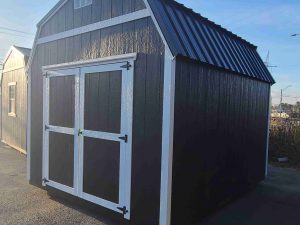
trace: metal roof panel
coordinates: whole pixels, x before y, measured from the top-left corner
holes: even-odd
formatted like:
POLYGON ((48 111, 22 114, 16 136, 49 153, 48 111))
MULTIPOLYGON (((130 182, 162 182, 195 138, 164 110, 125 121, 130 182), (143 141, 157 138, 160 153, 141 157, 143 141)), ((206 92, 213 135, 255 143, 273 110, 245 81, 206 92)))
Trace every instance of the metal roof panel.
POLYGON ((272 76, 260 57, 256 50, 256 46, 211 21, 190 9, 189 9, 173 0, 147 0, 167 42, 174 56, 180 55, 195 60, 218 67, 233 71, 245 76, 264 81, 273 84, 275 82, 272 76))

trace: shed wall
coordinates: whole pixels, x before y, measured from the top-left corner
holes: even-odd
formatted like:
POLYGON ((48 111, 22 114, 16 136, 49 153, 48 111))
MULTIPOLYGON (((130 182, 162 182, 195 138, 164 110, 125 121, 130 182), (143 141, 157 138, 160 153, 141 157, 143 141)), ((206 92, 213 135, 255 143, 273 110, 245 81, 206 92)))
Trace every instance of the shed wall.
POLYGON ((134 12, 146 8, 144 4, 143 0, 93 0, 91 5, 78 9, 74 9, 74 0, 70 0, 60 8, 55 15, 56 16, 51 17, 49 21, 45 23, 41 31, 40 37, 44 37, 50 35, 62 32, 76 28, 94 23, 112 18, 134 12))
MULTIPOLYGON (((12 146, 12 147, 16 148, 25 152, 26 148, 26 135, 27 113, 27 81, 25 73, 24 64, 23 68, 3 73, 2 82, 2 108, 1 106, 2 114, 2 141, 12 146), (17 82, 16 89, 16 117, 8 116, 9 106, 9 88, 8 84, 11 82, 17 82)), ((17 61, 16 63, 13 63, 13 66, 20 66, 17 61)), ((8 65, 4 67, 8 70, 8 65)))
MULTIPOLYGON (((43 93, 42 86, 42 74, 41 70, 42 66, 75 61, 83 59, 98 58, 135 52, 139 53, 135 62, 134 81, 133 136, 132 175, 132 203, 131 213, 132 217, 130 222, 125 224, 146 225, 158 225, 159 221, 160 189, 161 157, 162 117, 162 103, 164 59, 164 45, 159 35, 151 18, 150 17, 127 23, 56 41, 44 44, 38 45, 33 60, 31 67, 31 150, 31 183, 40 186, 42 177, 42 97, 43 93)), ((119 219, 121 224, 125 223, 124 219, 119 219)), ((51 20, 56 20, 56 16, 51 20)))
POLYGON ((262 82, 201 65, 190 61, 181 60, 177 60, 176 73, 175 102, 174 145, 173 178, 172 201, 172 225, 191 225, 197 223, 208 210, 221 205, 243 192, 263 179, 265 170, 269 98, 270 84, 262 82))

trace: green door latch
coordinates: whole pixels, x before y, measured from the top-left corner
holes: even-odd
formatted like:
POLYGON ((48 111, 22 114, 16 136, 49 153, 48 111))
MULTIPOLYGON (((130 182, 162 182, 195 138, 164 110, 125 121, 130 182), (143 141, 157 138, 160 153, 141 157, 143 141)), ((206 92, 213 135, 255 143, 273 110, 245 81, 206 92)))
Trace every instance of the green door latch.
POLYGON ((84 131, 83 129, 79 129, 78 132, 78 136, 82 136, 84 131))

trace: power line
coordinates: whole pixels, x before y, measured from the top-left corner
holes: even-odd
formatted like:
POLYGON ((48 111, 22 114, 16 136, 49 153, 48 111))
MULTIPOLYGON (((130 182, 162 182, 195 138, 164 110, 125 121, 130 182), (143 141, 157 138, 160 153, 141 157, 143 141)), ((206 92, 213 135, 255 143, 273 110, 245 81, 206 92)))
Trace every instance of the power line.
POLYGON ((4 32, 2 32, 0 30, 0 34, 8 35, 21 37, 28 38, 33 38, 31 37, 22 35, 10 33, 4 32))
POLYGON ((4 30, 16 32, 29 35, 33 35, 35 34, 31 33, 19 30, 9 28, 0 26, 0 29, 3 29, 4 30))

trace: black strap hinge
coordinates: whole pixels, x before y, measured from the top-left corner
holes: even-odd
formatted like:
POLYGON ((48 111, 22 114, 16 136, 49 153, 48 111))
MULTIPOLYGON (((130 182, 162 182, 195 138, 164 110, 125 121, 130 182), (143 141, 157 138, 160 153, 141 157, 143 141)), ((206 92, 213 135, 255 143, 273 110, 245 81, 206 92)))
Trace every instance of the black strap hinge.
POLYGON ((126 135, 122 137, 119 137, 119 139, 125 141, 126 144, 128 141, 128 135, 126 135))
POLYGON ((47 78, 48 75, 46 71, 44 74, 43 72, 43 76, 47 78))
POLYGON ((117 209, 118 209, 123 213, 121 214, 126 215, 128 212, 127 208, 126 207, 126 206, 122 207, 117 207, 117 209))
POLYGON ((131 70, 129 69, 133 66, 128 62, 124 65, 120 67, 122 68, 126 68, 127 70, 131 70))

